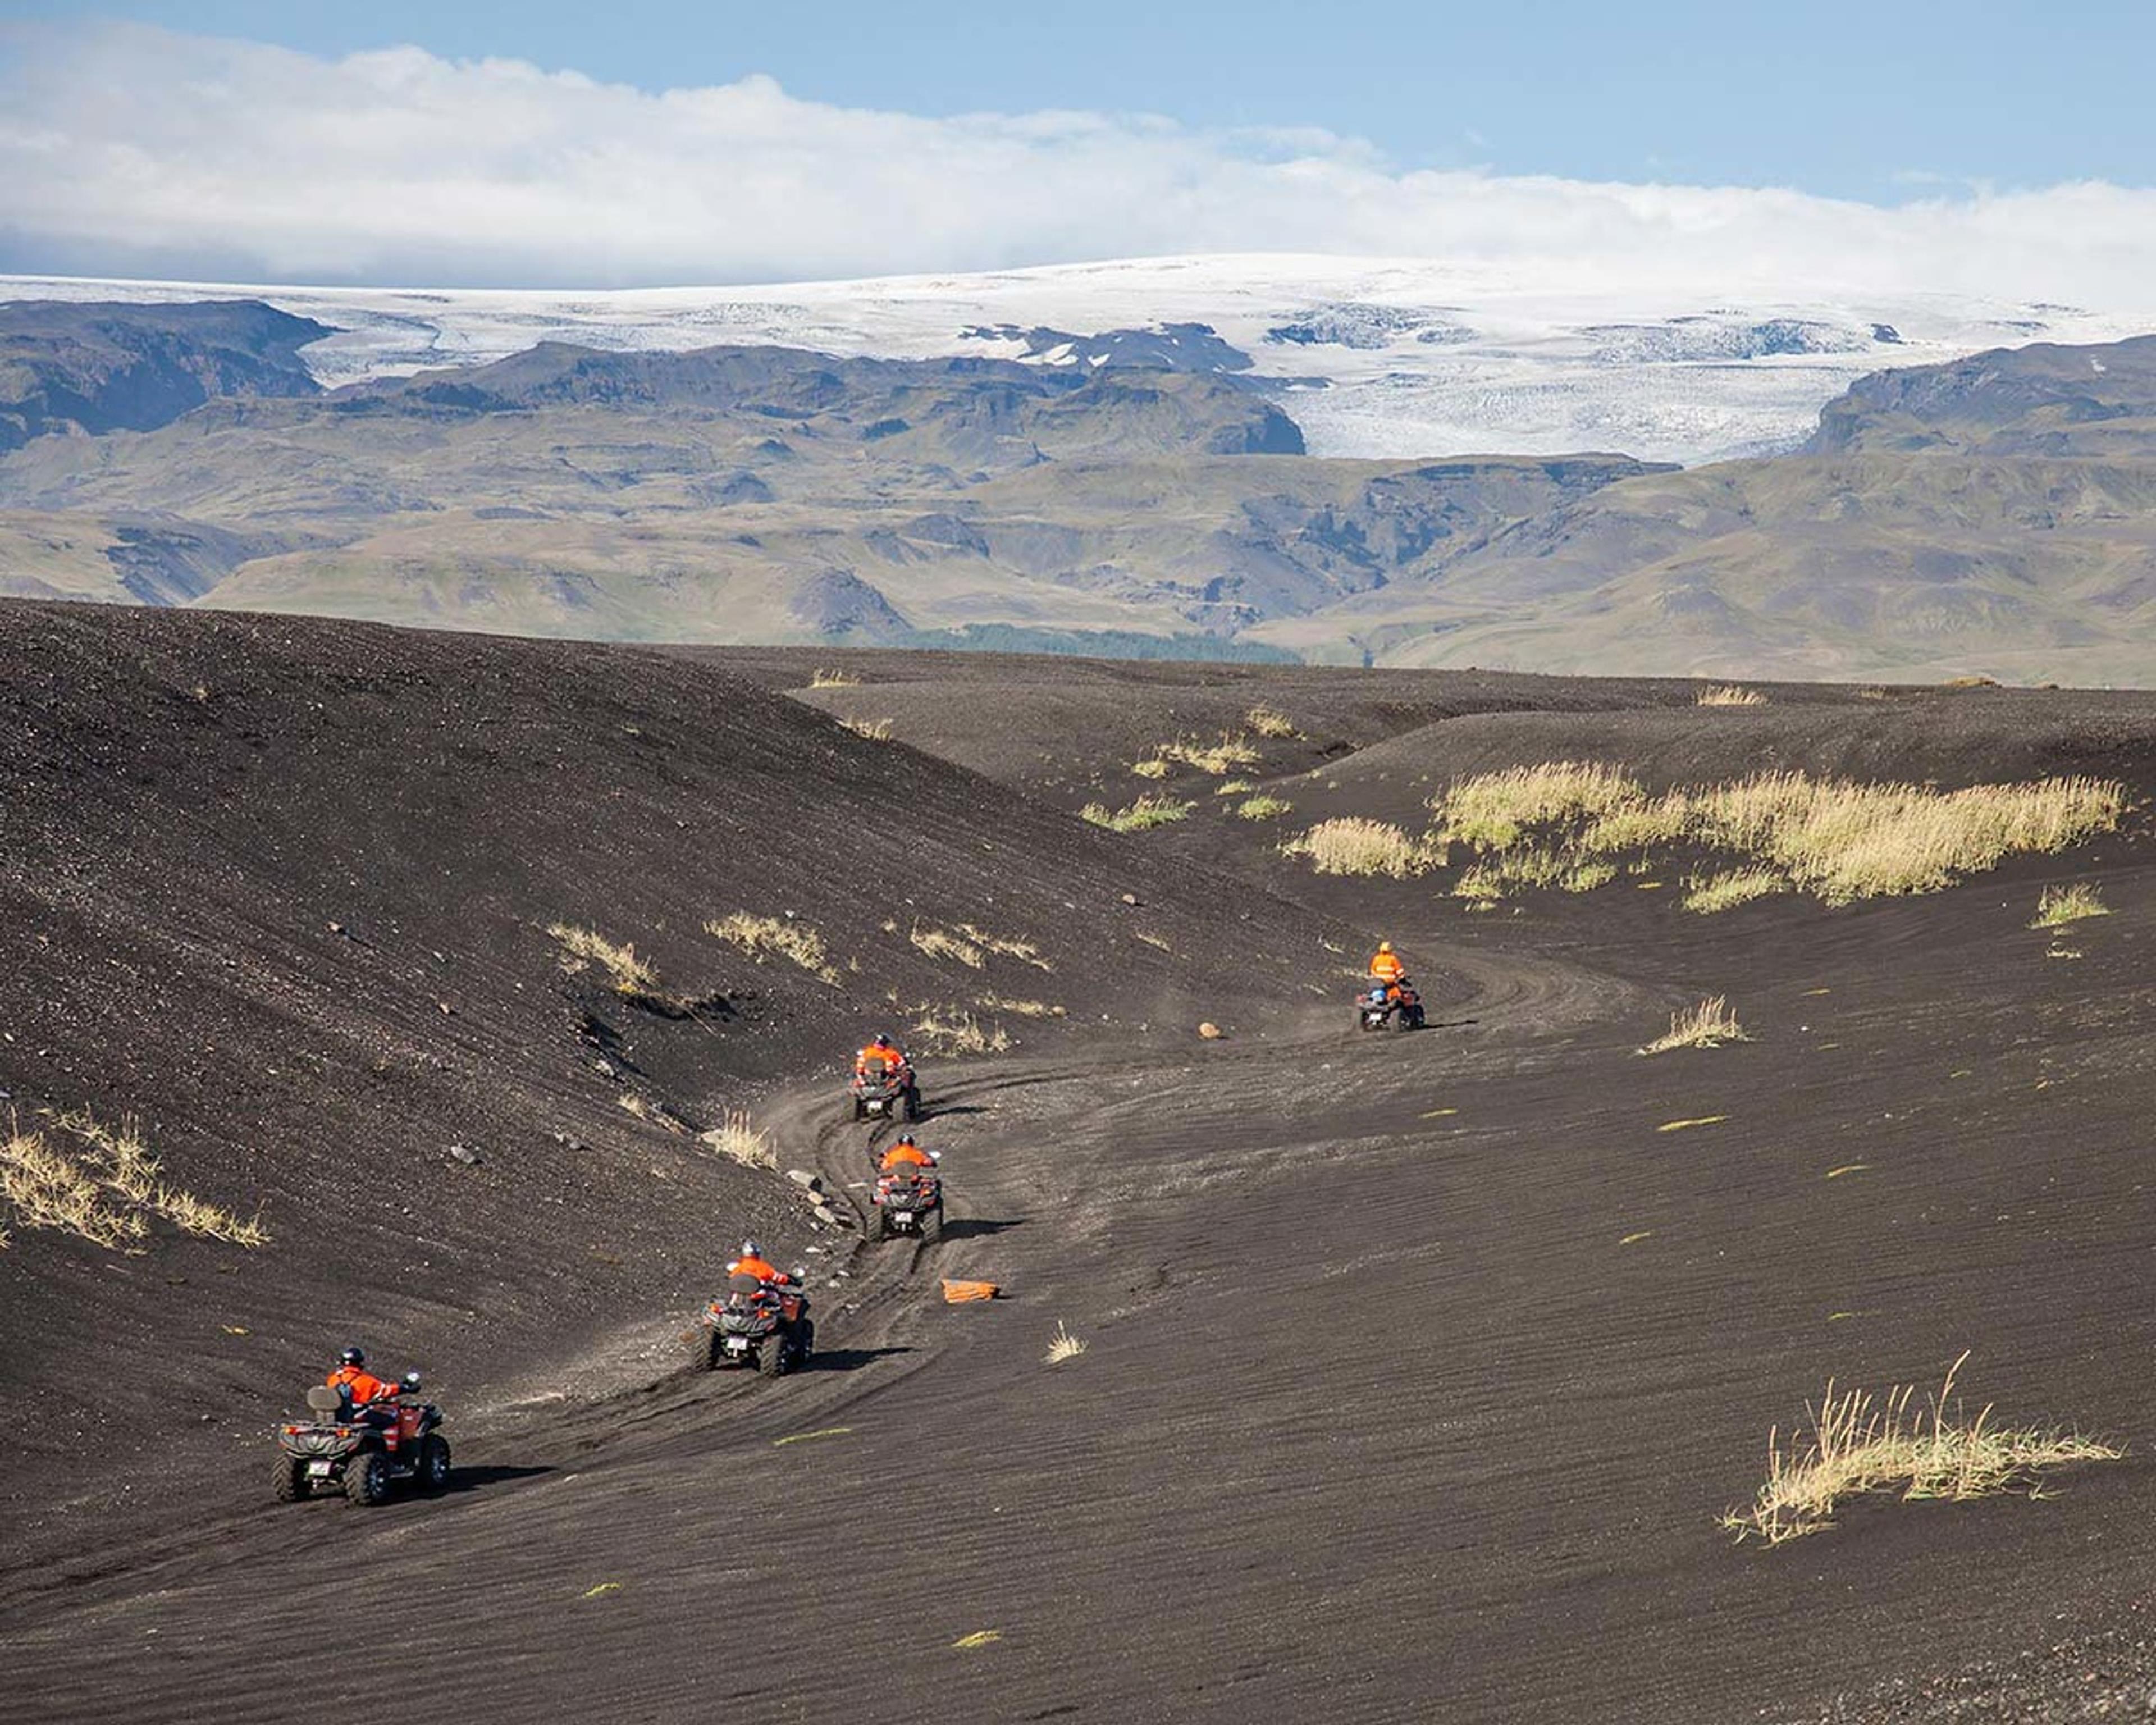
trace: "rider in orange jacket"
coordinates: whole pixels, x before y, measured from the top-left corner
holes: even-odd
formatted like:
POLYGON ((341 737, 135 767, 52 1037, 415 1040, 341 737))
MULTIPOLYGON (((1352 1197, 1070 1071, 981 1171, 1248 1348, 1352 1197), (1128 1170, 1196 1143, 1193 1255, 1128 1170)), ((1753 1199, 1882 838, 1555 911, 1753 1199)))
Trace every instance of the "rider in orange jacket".
POLYGON ((890 1173, 909 1168, 926 1169, 934 1166, 937 1160, 935 1153, 921 1151, 912 1134, 902 1134, 893 1146, 883 1153, 878 1163, 878 1172, 890 1173))
POLYGON ((908 1063, 902 1051, 883 1033, 880 1031, 873 1034, 870 1043, 858 1052, 855 1069, 856 1076, 865 1076, 874 1066, 880 1065, 889 1071, 900 1072, 906 1070, 908 1063))
POLYGON ((338 1366, 324 1379, 328 1387, 346 1392, 355 1411, 366 1408, 369 1404, 393 1399, 400 1391, 398 1383, 377 1378, 364 1370, 365 1356, 363 1351, 357 1346, 346 1348, 340 1354, 338 1366))
POLYGON ((760 1246, 753 1239, 743 1240, 739 1255, 726 1266, 729 1276, 744 1275, 754 1277, 760 1284, 778 1286, 791 1286, 791 1278, 762 1257, 760 1246))
POLYGON ((1368 974, 1391 994, 1406 978, 1406 967, 1388 941, 1382 942, 1369 963, 1368 974))

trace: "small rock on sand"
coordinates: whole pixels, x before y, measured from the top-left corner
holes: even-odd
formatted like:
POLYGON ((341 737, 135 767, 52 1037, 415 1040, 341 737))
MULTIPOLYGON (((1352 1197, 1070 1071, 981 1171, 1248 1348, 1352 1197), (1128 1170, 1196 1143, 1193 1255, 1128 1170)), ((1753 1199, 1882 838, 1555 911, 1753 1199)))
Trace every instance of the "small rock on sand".
POLYGON ((1219 1026, 1211 1021, 1202 1021, 1198 1028, 1198 1034, 1204 1040, 1219 1040, 1225 1034, 1219 1026))

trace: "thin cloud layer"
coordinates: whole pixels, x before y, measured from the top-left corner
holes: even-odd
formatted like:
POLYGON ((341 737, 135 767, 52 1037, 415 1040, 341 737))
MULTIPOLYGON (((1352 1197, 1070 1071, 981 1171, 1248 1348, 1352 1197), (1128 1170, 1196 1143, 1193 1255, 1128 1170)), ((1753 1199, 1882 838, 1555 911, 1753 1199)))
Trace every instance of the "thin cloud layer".
POLYGON ((1929 290, 2133 307, 2156 297, 2156 192, 2092 182, 2021 193, 1979 192, 1883 208, 1774 190, 1603 183, 1396 168, 1363 142, 1305 128, 1199 132, 1153 116, 1072 112, 929 118, 803 102, 766 78, 654 94, 506 60, 452 63, 408 47, 326 59, 275 48, 129 27, 19 28, 0 38, 0 270, 331 283, 551 286, 807 280, 1202 252, 1286 251, 1451 259, 1603 286, 1866 293, 1929 290))

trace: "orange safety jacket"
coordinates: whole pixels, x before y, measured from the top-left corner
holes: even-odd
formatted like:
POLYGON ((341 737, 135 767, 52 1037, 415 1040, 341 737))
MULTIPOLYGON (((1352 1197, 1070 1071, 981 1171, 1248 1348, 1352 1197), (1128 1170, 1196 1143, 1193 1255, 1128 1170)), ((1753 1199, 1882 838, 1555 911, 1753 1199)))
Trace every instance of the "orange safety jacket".
POLYGON ((759 1281, 783 1284, 788 1282, 790 1279, 766 1260, 757 1256, 745 1256, 729 1264, 727 1267, 729 1275, 745 1274, 756 1277, 759 1281))
POLYGON ((906 1064, 905 1056, 896 1046, 888 1044, 872 1044, 860 1050, 856 1059, 855 1071, 865 1075, 872 1063, 880 1063, 891 1070, 902 1070, 906 1064))
POLYGON ((1396 983, 1406 975, 1406 967, 1396 953, 1379 951, 1370 961, 1369 974, 1374 978, 1388 984, 1396 983))
POLYGON ((395 1397, 399 1388, 395 1383, 379 1379, 357 1366, 342 1366, 328 1375, 325 1381, 327 1387, 347 1390, 354 1408, 363 1406, 377 1399, 395 1397))
POLYGON ((880 1169, 887 1172, 907 1166, 930 1167, 933 1165, 932 1158, 915 1146, 897 1145, 885 1153, 879 1164, 880 1169))

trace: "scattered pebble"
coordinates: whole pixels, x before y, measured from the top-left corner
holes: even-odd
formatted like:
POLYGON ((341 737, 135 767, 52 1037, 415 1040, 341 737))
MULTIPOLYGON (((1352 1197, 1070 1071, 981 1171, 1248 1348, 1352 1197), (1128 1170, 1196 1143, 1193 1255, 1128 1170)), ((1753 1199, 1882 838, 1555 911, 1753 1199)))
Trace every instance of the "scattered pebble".
POLYGON ((484 1159, 480 1153, 474 1147, 459 1142, 450 1144, 448 1153, 452 1158, 467 1166, 478 1166, 484 1159))

